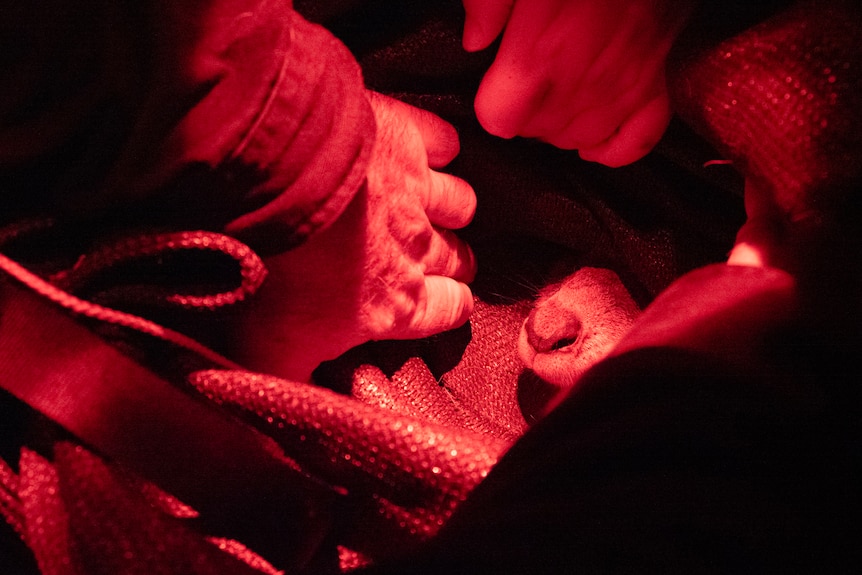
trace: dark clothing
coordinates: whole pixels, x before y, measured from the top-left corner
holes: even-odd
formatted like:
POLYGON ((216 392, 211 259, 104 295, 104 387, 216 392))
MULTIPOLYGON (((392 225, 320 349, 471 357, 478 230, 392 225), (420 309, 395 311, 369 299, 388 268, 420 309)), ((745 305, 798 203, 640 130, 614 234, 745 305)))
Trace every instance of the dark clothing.
POLYGON ((858 495, 859 413, 853 350, 838 350, 811 325, 797 325, 795 283, 782 272, 722 265, 705 268, 683 278, 647 309, 645 321, 612 357, 594 366, 562 403, 518 440, 421 554, 370 573, 492 572, 496 573, 631 572, 753 573, 777 570, 784 572, 847 572, 858 551, 852 526, 858 495))
MULTIPOLYGON (((254 426, 280 444, 279 461, 330 489, 327 513, 296 527, 316 557, 293 566, 320 573, 372 562, 371 573, 640 571, 703 572, 840 571, 855 554, 852 510, 858 501, 859 407, 856 379, 859 338, 857 211, 836 209, 858 188, 859 80, 858 8, 848 2, 800 3, 800 9, 736 37, 783 2, 743 6, 744 21, 722 12, 725 2, 710 2, 682 43, 670 81, 678 107, 708 142, 676 122, 652 155, 618 171, 579 162, 575 154, 524 140, 501 141, 482 132, 472 114, 471 98, 494 49, 467 56, 460 48, 461 2, 297 2, 310 18, 322 20, 343 45, 279 1, 129 2, 4 4, 0 113, 0 223, 47 215, 72 228, 110 236, 117 226, 225 231, 264 253, 288 249, 337 216, 361 184, 375 131, 359 73, 345 46, 361 64, 368 86, 437 112, 459 128, 463 150, 451 169, 472 183, 480 200, 476 220, 465 232, 482 266, 474 286, 478 306, 470 327, 420 342, 370 343, 320 371, 325 389, 227 369, 186 373, 201 402, 254 426), (533 424, 549 391, 525 375, 512 344, 537 287, 583 265, 612 267, 646 310, 614 355, 594 367, 548 416, 533 424), (779 189, 789 174, 795 185, 813 174, 837 227, 810 250, 803 274, 711 264, 724 258, 744 217, 741 178, 727 166, 703 166, 708 160, 731 159, 744 170, 751 157, 757 179, 779 189), (765 141, 806 153, 802 164, 782 165, 758 146, 765 141), (813 74, 813 86, 787 84, 783 58, 813 74), (720 18, 722 33, 700 46, 697 36, 720 18), (765 107, 764 115, 725 113, 739 105, 765 107), (834 191, 822 166, 832 166, 843 165, 834 191), (760 98, 766 87, 777 85, 785 91, 760 98)), ((0 534, 11 552, 0 556, 0 568, 52 572, 271 572, 265 547, 245 549, 227 538, 214 538, 188 508, 67 436, 60 442, 19 402, 3 393, 0 422, 16 434, 0 465, 0 534)), ((271 523, 261 519, 257 541, 278 545, 271 523)))
POLYGON ((190 1, 176 2, 41 2, 27 6, 5 1, 0 11, 3 25, 2 103, 0 107, 0 173, 4 225, 15 216, 49 216, 71 224, 86 222, 90 226, 163 226, 168 228, 225 231, 268 253, 290 248, 340 214, 362 182, 376 131, 359 69, 346 48, 322 28, 305 21, 284 1, 190 1))

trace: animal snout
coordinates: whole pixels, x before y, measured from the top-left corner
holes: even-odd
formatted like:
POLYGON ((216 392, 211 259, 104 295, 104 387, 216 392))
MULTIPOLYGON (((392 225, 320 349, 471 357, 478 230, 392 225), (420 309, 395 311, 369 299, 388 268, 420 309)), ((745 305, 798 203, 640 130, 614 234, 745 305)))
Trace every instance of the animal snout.
POLYGON ((560 283, 543 289, 522 325, 518 341, 518 353, 524 365, 545 381, 560 386, 572 386, 593 365, 607 355, 628 330, 640 311, 615 273, 606 269, 585 267, 570 275, 560 283))
POLYGON ((529 315, 524 324, 524 330, 528 343, 536 353, 547 353, 563 349, 577 342, 582 329, 581 321, 574 314, 559 309, 555 306, 548 306, 544 308, 535 308, 529 315), (556 317, 544 317, 552 314, 556 317))

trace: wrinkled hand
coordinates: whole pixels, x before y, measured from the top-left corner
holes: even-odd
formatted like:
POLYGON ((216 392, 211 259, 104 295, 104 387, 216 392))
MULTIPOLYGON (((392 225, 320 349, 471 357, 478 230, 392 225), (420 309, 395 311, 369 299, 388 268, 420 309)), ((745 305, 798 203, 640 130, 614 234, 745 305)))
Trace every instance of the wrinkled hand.
POLYGON ((672 44, 689 16, 688 2, 665 0, 464 0, 466 16, 463 44, 466 50, 478 50, 486 47, 503 31, 503 38, 495 60, 483 79, 476 97, 475 108, 479 121, 490 133, 507 138, 521 136, 540 139, 563 149, 577 149, 582 158, 612 166, 628 164, 647 154, 663 135, 671 116, 669 99, 665 83, 665 60, 672 44))
POLYGON ((365 185, 343 214, 330 227, 315 234, 304 245, 265 261, 271 276, 261 289, 250 313, 241 319, 239 357, 249 368, 305 382, 318 364, 368 340, 420 338, 456 327, 466 322, 474 306, 468 283, 475 275, 475 262, 471 249, 450 231, 467 225, 475 212, 476 199, 472 188, 461 179, 429 169, 448 164, 459 152, 459 141, 454 128, 435 115, 370 91, 368 95, 378 124, 377 138, 365 185))

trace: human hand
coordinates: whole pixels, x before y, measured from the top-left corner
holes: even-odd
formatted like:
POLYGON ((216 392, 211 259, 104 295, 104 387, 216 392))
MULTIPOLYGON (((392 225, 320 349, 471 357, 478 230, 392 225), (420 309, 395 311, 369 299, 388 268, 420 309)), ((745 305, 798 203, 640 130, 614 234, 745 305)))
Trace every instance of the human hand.
POLYGON ((332 359, 354 346, 369 340, 419 338, 457 327, 468 319, 474 302, 467 283, 474 278, 476 266, 471 249, 450 231, 467 225, 475 212, 476 199, 472 188, 461 179, 429 169, 446 165, 459 153, 459 138, 453 127, 435 115, 370 91, 368 96, 377 121, 377 138, 367 176, 367 184, 332 226, 315 234, 303 246, 265 260, 270 275, 248 313, 241 320, 237 355, 249 368, 305 382, 321 361, 332 359))
POLYGON ((466 50, 478 50, 486 47, 503 31, 503 38, 495 60, 483 79, 475 100, 476 113, 480 122, 490 133, 506 138, 521 136, 540 139, 563 149, 577 149, 582 158, 612 166, 628 164, 647 154, 663 135, 671 116, 670 103, 665 83, 665 60, 673 42, 687 20, 691 10, 687 3, 668 0, 529 0, 464 0, 466 16, 463 44, 466 50))

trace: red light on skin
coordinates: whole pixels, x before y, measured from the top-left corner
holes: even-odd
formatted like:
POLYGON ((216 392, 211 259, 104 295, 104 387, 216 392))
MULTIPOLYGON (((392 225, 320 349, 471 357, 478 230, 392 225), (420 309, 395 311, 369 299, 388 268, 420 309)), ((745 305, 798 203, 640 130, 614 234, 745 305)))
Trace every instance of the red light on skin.
POLYGON ((761 267, 771 266, 786 270, 788 266, 793 266, 793 262, 787 261, 788 255, 783 247, 784 242, 785 218, 772 193, 754 185, 747 178, 744 192, 747 220, 737 233, 736 242, 726 262, 730 265, 761 267))
POLYGON ((746 242, 736 243, 727 260, 728 265, 734 265, 758 267, 762 267, 766 266, 763 251, 756 246, 746 242))
POLYGON ((666 10, 667 1, 627 0, 609 0, 605 2, 574 2, 559 0, 542 0, 507 3, 473 0, 464 2, 466 14, 464 45, 468 50, 482 49, 502 32, 502 39, 494 61, 482 81, 475 99, 475 112, 480 123, 489 133, 505 138, 519 136, 538 139, 562 149, 578 150, 583 159, 615 167, 631 163, 647 154, 661 138, 671 118, 670 102, 665 82, 665 59, 674 39, 686 22, 691 11, 689 3, 666 10))

